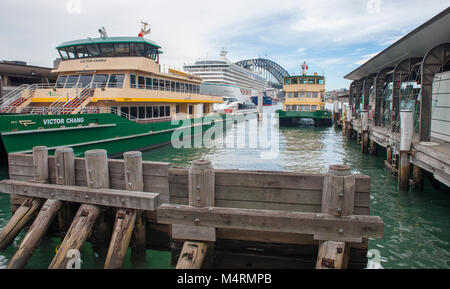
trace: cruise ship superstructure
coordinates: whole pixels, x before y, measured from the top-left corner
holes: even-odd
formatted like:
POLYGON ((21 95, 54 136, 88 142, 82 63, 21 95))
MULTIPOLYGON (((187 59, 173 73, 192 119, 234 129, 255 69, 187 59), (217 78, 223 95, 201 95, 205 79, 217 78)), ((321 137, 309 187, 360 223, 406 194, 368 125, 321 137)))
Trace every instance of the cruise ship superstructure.
POLYGON ((250 101, 250 96, 254 95, 269 88, 268 81, 262 77, 229 61, 226 56, 228 51, 222 50, 218 59, 206 59, 197 61, 192 65, 185 65, 184 70, 193 75, 201 77, 203 82, 200 86, 200 93, 209 95, 234 98, 240 101, 250 101))

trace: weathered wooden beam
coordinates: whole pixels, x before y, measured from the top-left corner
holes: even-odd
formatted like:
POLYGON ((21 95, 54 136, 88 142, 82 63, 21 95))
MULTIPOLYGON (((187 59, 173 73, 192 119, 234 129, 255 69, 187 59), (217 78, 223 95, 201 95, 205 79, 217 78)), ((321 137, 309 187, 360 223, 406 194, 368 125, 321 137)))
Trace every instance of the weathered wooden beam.
POLYGON ((136 209, 148 211, 152 211, 158 209, 158 199, 159 194, 153 193, 136 192, 108 189, 94 188, 74 186, 69 186, 49 184, 42 184, 23 181, 8 180, 0 181, 0 191, 9 194, 16 194, 24 196, 58 200, 70 202, 90 204, 104 206, 122 208, 136 209))
POLYGON ((176 269, 201 269, 207 253, 208 244, 203 242, 199 242, 185 241, 177 264, 176 269))
POLYGON ((110 243, 104 266, 105 269, 121 269, 123 265, 127 252, 132 235, 136 218, 136 210, 124 209, 119 209, 116 215, 113 232, 110 243))
POLYGON ((319 246, 319 251, 316 265, 316 269, 341 269, 346 266, 344 263, 344 256, 346 247, 344 242, 324 241, 319 246))
MULTIPOLYGON (((70 252, 73 250, 79 250, 91 233, 101 212, 101 208, 95 205, 83 204, 80 207, 57 253, 51 263, 48 269, 62 269, 67 268, 67 265, 71 256, 70 252)), ((109 188, 109 176, 107 154, 106 150, 92 150, 85 153, 86 172, 88 172, 88 186, 93 189, 105 188, 109 188)))
MULTIPOLYGON (((14 239, 22 230, 35 216, 43 201, 37 198, 27 198, 22 204, 4 228, 0 234, 0 250, 6 249, 13 241, 14 239)), ((44 183, 48 182, 48 151, 46 147, 42 146, 33 147, 33 166, 34 182, 39 183, 44 183)))
POLYGON ((98 217, 100 214, 100 208, 96 206, 82 204, 80 207, 59 249, 57 253, 49 266, 49 269, 68 269, 67 265, 71 256, 71 250, 79 250, 86 240, 91 233, 98 217))
MULTIPOLYGON (((75 166, 74 153, 72 148, 58 148, 55 152, 55 170, 56 184, 61 185, 72 186, 76 186, 75 170, 75 166)), ((74 212, 72 213, 71 209, 71 205, 67 203, 65 204, 63 203, 61 208, 59 209, 57 217, 59 230, 61 232, 66 232, 70 226, 70 220, 73 219, 74 212)))
POLYGON ((220 228, 241 229, 261 231, 276 232, 307 234, 320 234, 332 236, 332 235, 357 238, 362 237, 382 237, 383 231, 383 222, 380 217, 374 216, 359 216, 355 215, 344 217, 337 217, 325 214, 295 212, 262 210, 210 207, 201 208, 183 205, 163 204, 158 208, 158 222, 163 224, 196 225, 220 228))
POLYGON ((27 233, 21 243, 18 249, 8 264, 7 269, 23 269, 28 262, 43 236, 44 236, 55 217, 62 205, 62 201, 52 200, 47 200, 42 207, 38 215, 27 233))
POLYGON ((5 227, 3 229, 0 234, 0 250, 4 250, 13 242, 15 238, 37 213, 42 203, 42 200, 37 198, 30 198, 25 200, 22 204, 16 211, 5 227))
MULTIPOLYGON (((136 210, 123 209, 119 209, 116 214, 114 227, 109 248, 104 266, 105 269, 117 269, 122 268, 133 233, 137 215, 136 210)), ((125 182, 127 185, 127 190, 143 190, 144 185, 143 182, 142 156, 141 152, 128 152, 124 154, 125 176, 125 182)), ((144 232, 144 239, 139 239, 135 241, 140 243, 134 249, 144 249, 141 253, 145 253, 145 231, 144 232)))

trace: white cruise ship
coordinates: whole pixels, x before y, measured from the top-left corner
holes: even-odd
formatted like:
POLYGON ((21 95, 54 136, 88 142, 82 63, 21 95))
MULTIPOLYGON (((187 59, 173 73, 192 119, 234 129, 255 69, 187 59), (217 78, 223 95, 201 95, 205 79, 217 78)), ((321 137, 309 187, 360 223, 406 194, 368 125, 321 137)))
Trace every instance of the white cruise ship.
POLYGON ((260 92, 269 88, 269 83, 262 77, 229 61, 226 57, 227 53, 224 49, 220 54, 221 58, 208 60, 210 59, 196 61, 194 65, 185 65, 184 70, 188 73, 200 77, 204 83, 200 85, 200 93, 210 95, 225 97, 230 97, 236 99, 240 102, 249 102, 252 95, 256 95, 260 92))

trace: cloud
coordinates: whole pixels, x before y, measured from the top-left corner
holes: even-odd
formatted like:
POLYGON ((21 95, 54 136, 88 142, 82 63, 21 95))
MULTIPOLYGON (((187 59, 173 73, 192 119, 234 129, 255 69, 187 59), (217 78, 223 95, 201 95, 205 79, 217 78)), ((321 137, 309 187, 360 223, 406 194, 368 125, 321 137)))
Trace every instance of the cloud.
POLYGON ((378 51, 377 53, 374 53, 363 55, 362 58, 358 61, 353 64, 361 65, 365 63, 374 57, 378 54, 380 53, 378 51))
POLYGON ((331 80, 326 87, 344 85, 340 69, 356 62, 360 63, 367 58, 369 52, 381 50, 443 10, 450 4, 450 0, 438 1, 412 0, 381 1, 380 13, 368 13, 366 0, 319 1, 301 0, 232 0, 224 1, 202 0, 191 1, 159 0, 146 1, 136 0, 81 0, 80 13, 70 13, 65 5, 71 0, 54 1, 2 0, 2 16, 0 20, 0 53, 2 59, 23 60, 35 65, 50 66, 54 58, 59 57, 54 47, 65 41, 89 37, 98 37, 97 28, 105 26, 110 36, 123 36, 138 35, 141 20, 149 22, 152 28, 151 38, 163 47, 162 64, 173 67, 180 67, 185 63, 190 63, 205 56, 216 57, 222 47, 227 47, 230 59, 234 61, 266 55, 290 71, 298 71, 300 64, 306 61, 317 71, 325 70, 331 80))

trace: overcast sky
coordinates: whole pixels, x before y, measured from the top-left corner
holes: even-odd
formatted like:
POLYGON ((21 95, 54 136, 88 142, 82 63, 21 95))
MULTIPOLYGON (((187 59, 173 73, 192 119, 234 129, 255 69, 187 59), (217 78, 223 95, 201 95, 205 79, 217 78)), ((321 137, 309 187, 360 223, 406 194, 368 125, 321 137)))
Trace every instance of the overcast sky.
POLYGON ((308 0, 228 0, 224 1, 210 0, 126 0, 2 0, 0 12, 0 60, 23 60, 32 65, 51 66, 53 61, 58 55, 54 47, 65 41, 89 37, 98 37, 98 27, 105 26, 109 36, 137 36, 141 20, 150 23, 152 31, 150 38, 161 46, 164 52, 160 59, 163 65, 179 68, 200 58, 215 58, 224 46, 228 51, 228 58, 234 62, 245 59, 264 57, 277 62, 292 74, 299 74, 302 61, 307 61, 311 72, 326 73, 328 90, 349 86, 349 82, 343 79, 345 75, 388 46, 449 6, 450 0, 308 0))

